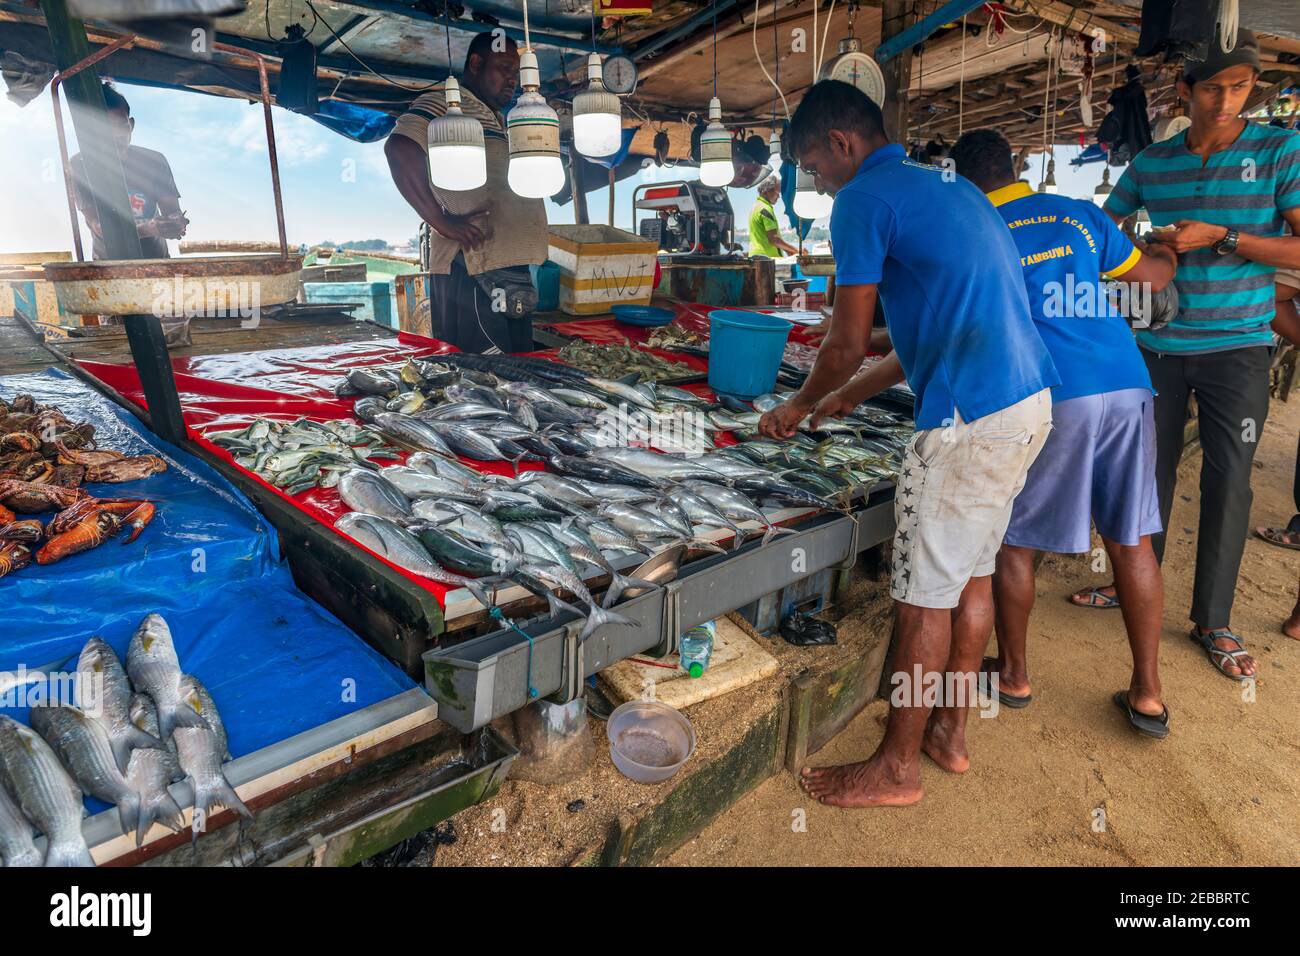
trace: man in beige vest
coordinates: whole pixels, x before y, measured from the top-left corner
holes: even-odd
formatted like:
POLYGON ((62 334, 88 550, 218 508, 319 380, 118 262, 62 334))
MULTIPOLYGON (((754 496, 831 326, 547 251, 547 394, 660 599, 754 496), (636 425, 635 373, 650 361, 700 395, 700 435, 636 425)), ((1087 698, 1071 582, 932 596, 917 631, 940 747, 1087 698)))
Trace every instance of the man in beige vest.
POLYGON ((428 123, 447 111, 442 88, 421 94, 398 120, 384 148, 393 178, 401 195, 430 227, 430 302, 432 335, 469 352, 518 352, 532 349, 532 311, 537 301, 527 266, 544 262, 547 256, 547 222, 544 201, 516 196, 507 183, 509 152, 503 114, 515 95, 519 66, 517 46, 508 37, 482 32, 469 45, 461 80, 462 112, 482 123, 486 150, 487 182, 480 188, 464 191, 437 191, 430 182, 427 154, 428 123))

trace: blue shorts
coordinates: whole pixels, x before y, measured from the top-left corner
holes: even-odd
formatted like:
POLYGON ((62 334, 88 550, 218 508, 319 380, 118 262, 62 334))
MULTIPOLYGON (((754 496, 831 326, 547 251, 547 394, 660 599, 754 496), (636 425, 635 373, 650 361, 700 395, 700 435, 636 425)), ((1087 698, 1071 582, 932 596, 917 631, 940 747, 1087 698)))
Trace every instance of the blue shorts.
POLYGON ((1058 553, 1083 553, 1090 550, 1092 523, 1103 537, 1122 545, 1136 545, 1141 537, 1162 531, 1155 476, 1156 455, 1152 393, 1144 388, 1133 388, 1066 400, 1053 405, 1053 428, 1042 451, 1028 472, 1025 485, 1015 500, 1004 544, 1058 553))

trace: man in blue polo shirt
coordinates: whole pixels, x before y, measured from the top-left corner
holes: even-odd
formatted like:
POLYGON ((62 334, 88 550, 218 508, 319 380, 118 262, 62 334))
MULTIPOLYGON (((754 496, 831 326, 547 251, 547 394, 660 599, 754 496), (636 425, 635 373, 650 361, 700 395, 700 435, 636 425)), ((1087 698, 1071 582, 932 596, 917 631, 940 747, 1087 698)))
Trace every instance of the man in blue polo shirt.
POLYGON ((792 119, 787 141, 803 168, 836 197, 830 224, 838 288, 830 329, 802 390, 762 418, 759 430, 771 437, 788 438, 806 416, 840 415, 905 377, 916 397, 916 434, 909 444, 896 492, 892 582, 897 632, 891 712, 885 736, 874 755, 860 764, 803 771, 803 787, 820 802, 849 807, 911 804, 923 797, 918 763, 921 749, 949 772, 968 768, 962 720, 973 700, 944 694, 933 711, 921 685, 952 675, 971 687, 993 625, 990 578, 1014 500, 1051 427, 1050 388, 1060 380, 1033 324, 1015 247, 1002 220, 977 188, 946 170, 913 162, 885 136, 880 109, 851 84, 825 80, 811 88, 792 119), (883 301, 894 352, 850 383, 866 354, 877 296, 883 301))
MULTIPOLYGON (((1118 222, 1145 207, 1156 229, 1150 237, 1178 253, 1179 315, 1163 328, 1137 332, 1156 395, 1157 482, 1162 522, 1168 526, 1183 444, 1189 398, 1196 396, 1201 450, 1201 500, 1190 636, 1222 675, 1240 682, 1254 677, 1256 663, 1229 624, 1250 515, 1252 462, 1268 411, 1275 268, 1300 268, 1300 133, 1244 120, 1241 116, 1259 75, 1258 45, 1251 31, 1240 30, 1233 50, 1224 54, 1216 36, 1210 40, 1208 59, 1188 62, 1176 89, 1187 104, 1191 127, 1138 153, 1103 207, 1118 222)), ((1114 607, 1113 587, 1085 589, 1074 598, 1086 607, 1114 607)), ((1165 535, 1152 538, 1157 558, 1163 558, 1165 535)))
POLYGON ((1129 688, 1113 696, 1136 732, 1159 738, 1169 735, 1168 710, 1163 706, 1158 670, 1158 654, 1163 612, 1162 579, 1149 537, 1161 530, 1156 489, 1153 402, 1149 376, 1125 317, 1109 301, 1112 289, 1131 314, 1150 308, 1150 296, 1172 280, 1177 261, 1169 248, 1157 245, 1145 256, 1095 204, 1033 190, 1015 176, 1012 149, 1003 134, 987 129, 965 133, 950 154, 958 172, 984 191, 1007 225, 1018 249, 1034 321, 1062 379, 1053 392, 1053 430, 1015 502, 993 580, 998 659, 985 659, 985 666, 997 675, 1000 702, 1017 709, 1031 701, 1026 659, 1028 624, 1035 597, 1035 559, 1038 552, 1081 553, 1089 551, 1094 520, 1115 570, 1134 664, 1129 688), (1123 285, 1105 286, 1102 278, 1123 279, 1123 285))

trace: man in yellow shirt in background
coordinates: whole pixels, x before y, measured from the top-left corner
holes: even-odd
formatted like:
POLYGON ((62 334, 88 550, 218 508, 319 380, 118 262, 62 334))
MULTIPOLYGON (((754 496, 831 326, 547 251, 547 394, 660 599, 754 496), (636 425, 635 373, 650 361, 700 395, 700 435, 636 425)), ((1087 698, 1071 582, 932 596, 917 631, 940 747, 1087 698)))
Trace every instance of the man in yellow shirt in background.
POLYGON ((771 174, 758 185, 758 197, 751 212, 749 220, 749 254, 779 258, 784 254, 797 254, 797 248, 782 238, 774 207, 774 203, 780 194, 780 177, 775 174, 771 174))

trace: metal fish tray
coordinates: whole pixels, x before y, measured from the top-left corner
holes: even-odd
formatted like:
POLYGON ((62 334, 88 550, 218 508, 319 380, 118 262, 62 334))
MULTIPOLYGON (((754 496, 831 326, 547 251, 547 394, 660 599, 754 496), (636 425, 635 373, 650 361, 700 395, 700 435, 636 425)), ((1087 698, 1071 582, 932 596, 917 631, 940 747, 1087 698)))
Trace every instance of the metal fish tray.
POLYGON ((44 263, 44 277, 53 284, 59 304, 68 313, 124 315, 145 314, 201 316, 215 318, 247 318, 252 310, 293 300, 297 296, 302 265, 301 257, 283 258, 277 255, 245 255, 186 258, 44 263))

